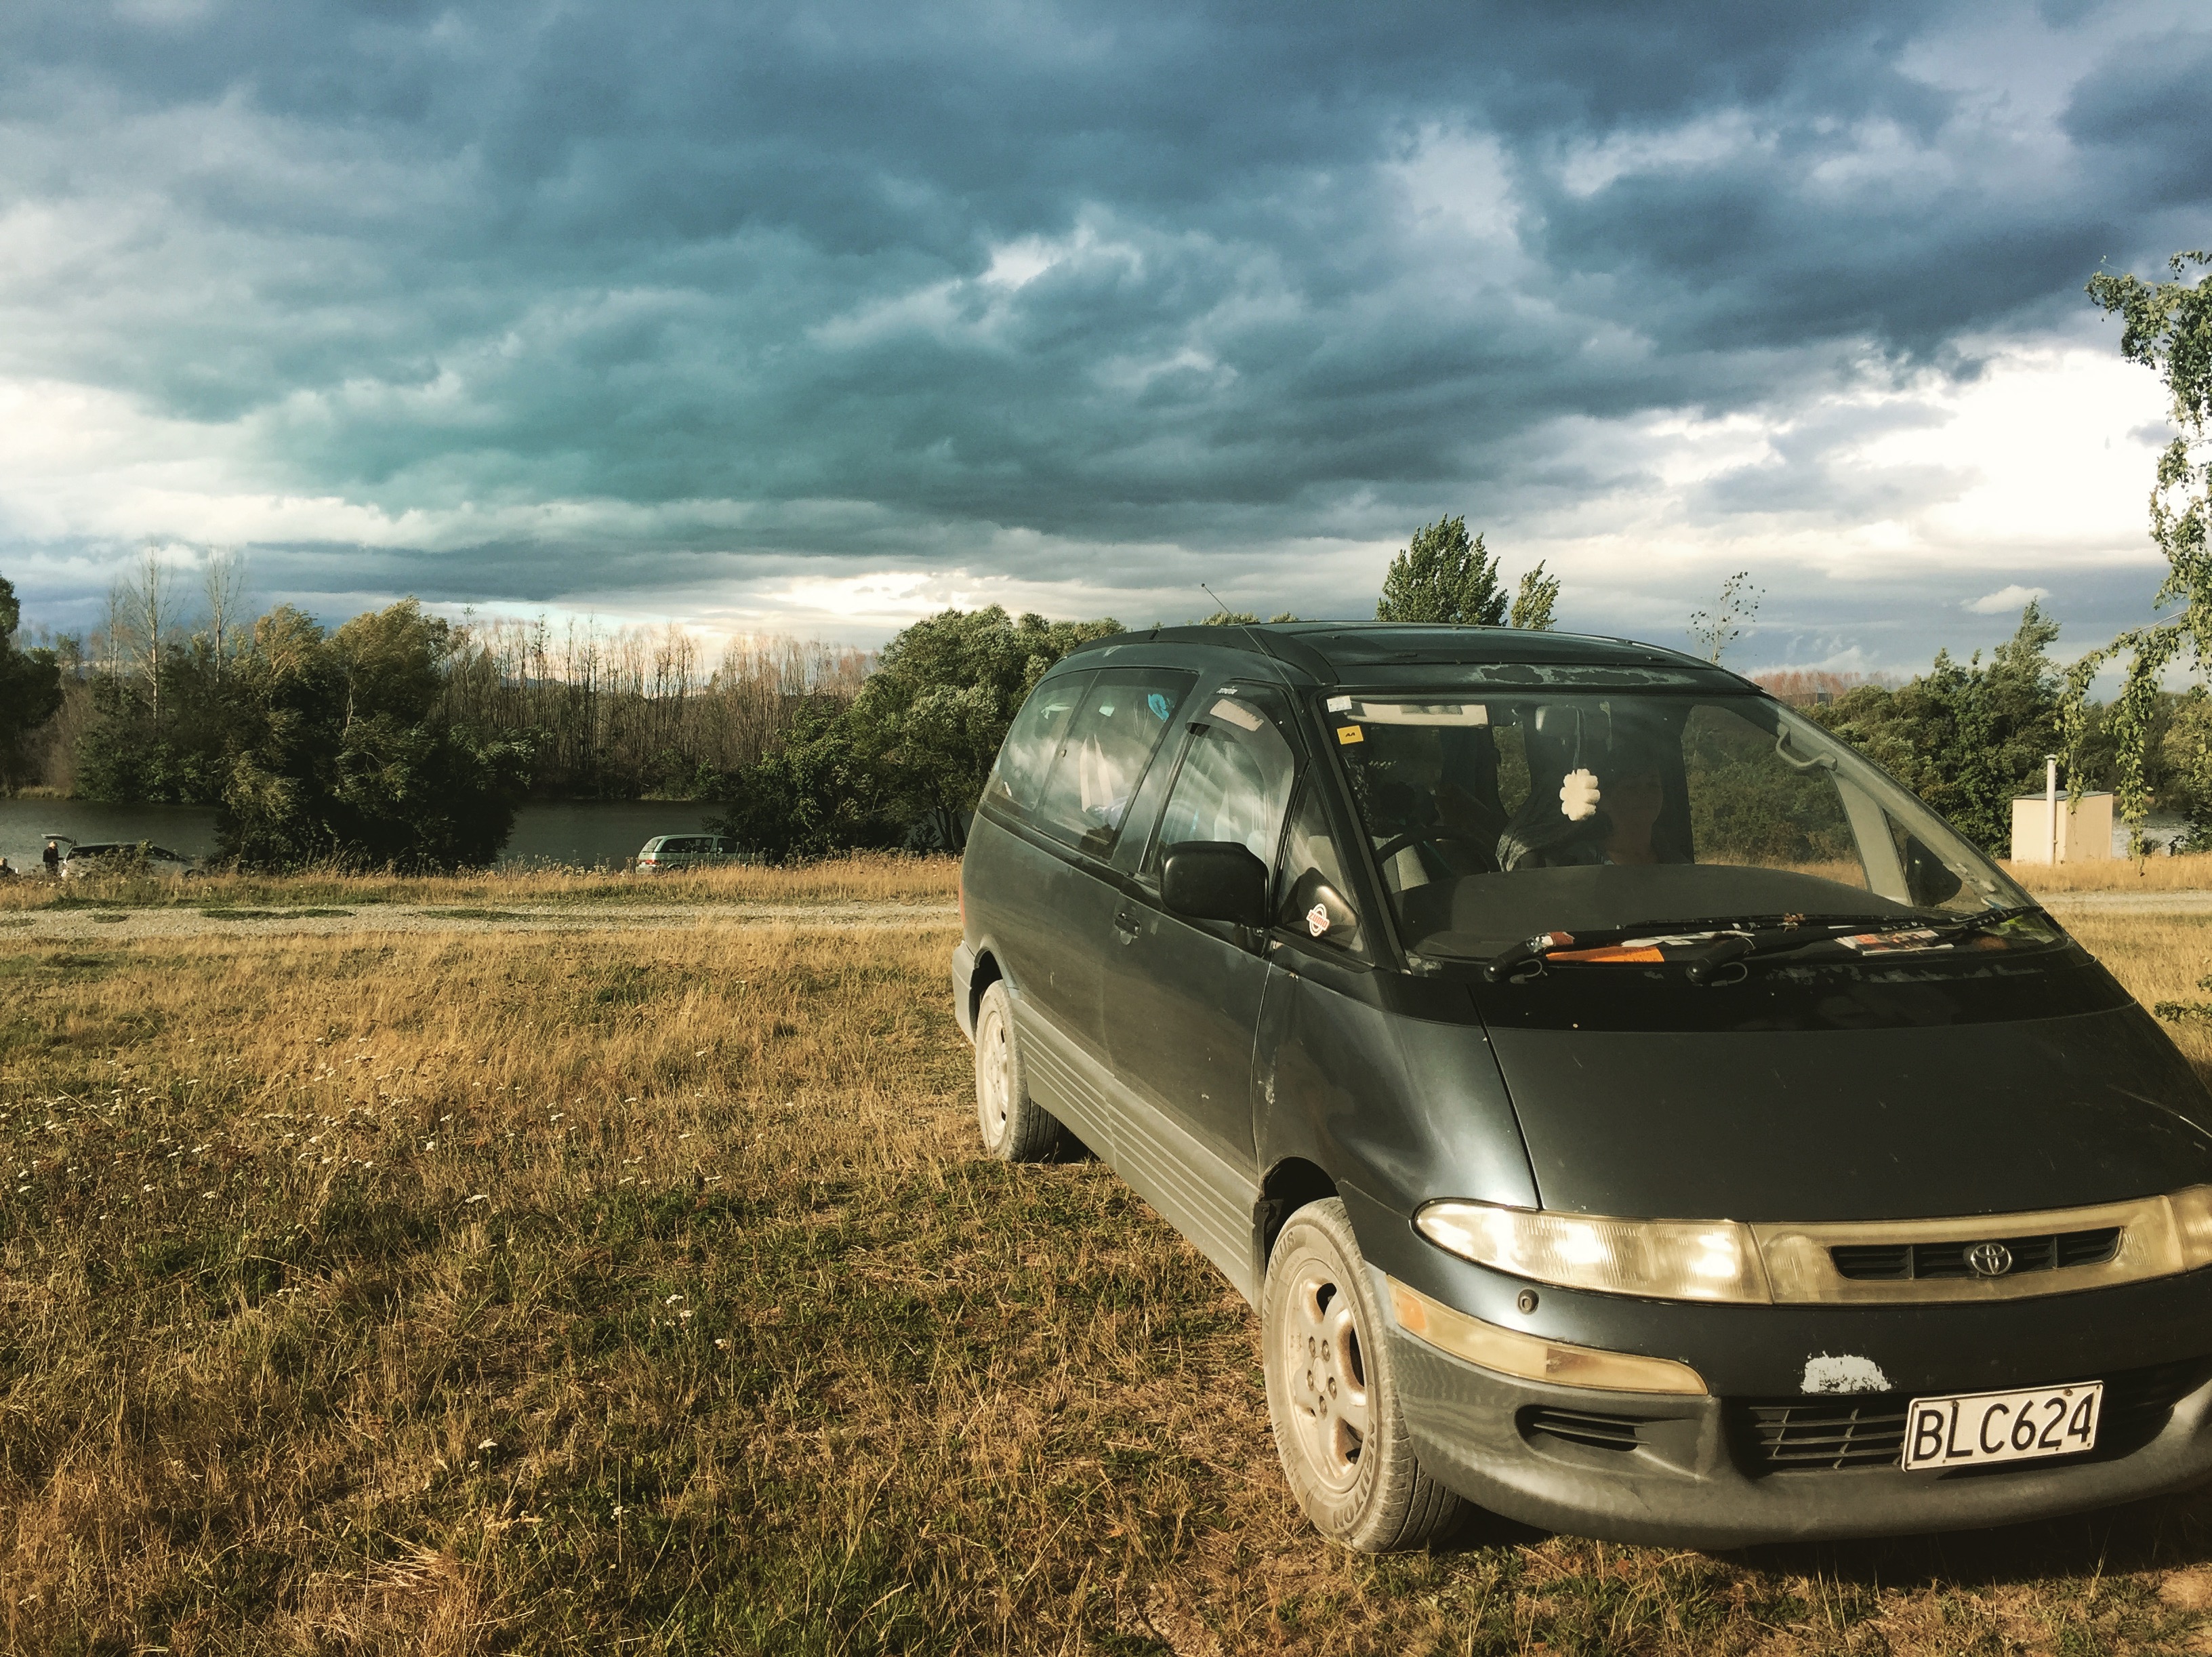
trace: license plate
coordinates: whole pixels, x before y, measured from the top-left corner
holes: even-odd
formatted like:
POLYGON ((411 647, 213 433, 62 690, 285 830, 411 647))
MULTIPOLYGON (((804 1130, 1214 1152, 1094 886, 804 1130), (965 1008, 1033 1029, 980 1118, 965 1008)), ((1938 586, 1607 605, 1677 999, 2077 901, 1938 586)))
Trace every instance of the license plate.
POLYGON ((2101 1381, 2062 1387, 1915 1399, 1909 1407, 1903 1464, 1905 1470, 1989 1465, 2076 1453, 2094 1448, 2100 1417, 2103 1390, 2101 1381))

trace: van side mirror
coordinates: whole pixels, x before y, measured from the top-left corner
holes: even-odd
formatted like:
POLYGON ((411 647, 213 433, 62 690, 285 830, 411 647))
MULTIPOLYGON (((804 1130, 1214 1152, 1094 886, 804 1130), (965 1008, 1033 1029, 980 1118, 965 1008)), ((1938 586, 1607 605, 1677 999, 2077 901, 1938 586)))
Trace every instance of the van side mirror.
POLYGON ((1267 926, 1268 866, 1241 843, 1221 841, 1186 841, 1168 847, 1162 871, 1162 899, 1170 912, 1194 919, 1219 921, 1256 929, 1267 926))

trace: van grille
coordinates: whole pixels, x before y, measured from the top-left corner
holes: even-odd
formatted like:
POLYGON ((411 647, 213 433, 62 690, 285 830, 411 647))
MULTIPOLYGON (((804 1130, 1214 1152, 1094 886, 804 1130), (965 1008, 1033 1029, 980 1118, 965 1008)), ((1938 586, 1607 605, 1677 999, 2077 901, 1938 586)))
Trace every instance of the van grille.
MULTIPOLYGON (((1829 1251, 1838 1272, 1844 1278, 1857 1280, 1900 1280, 1968 1278, 1976 1275, 1966 1263, 1966 1253, 1978 1243, 1972 1240, 1960 1242, 1876 1244, 1836 1246, 1829 1251)), ((2017 1238, 1996 1239, 2013 1256, 2009 1275, 2106 1263, 2117 1254, 2122 1229, 2112 1227, 2017 1238)))
POLYGON ((1635 1419, 1608 1415, 1537 1406, 1522 1411, 1520 1423, 1524 1435, 1532 1437, 1547 1436, 1590 1448, 1622 1452, 1632 1451, 1639 1445, 1639 1423, 1635 1419))
MULTIPOLYGON (((1911 1393, 1738 1401, 1731 1405, 1739 1443, 1757 1471, 1781 1472, 1896 1465, 1900 1461, 1911 1393)), ((2192 1359, 2108 1375, 2094 1458, 2106 1459, 2137 1450, 2163 1430, 2175 1405, 2204 1381, 2212 1363, 2192 1359)), ((1995 1390, 1978 1386, 1960 1391, 1995 1390)))

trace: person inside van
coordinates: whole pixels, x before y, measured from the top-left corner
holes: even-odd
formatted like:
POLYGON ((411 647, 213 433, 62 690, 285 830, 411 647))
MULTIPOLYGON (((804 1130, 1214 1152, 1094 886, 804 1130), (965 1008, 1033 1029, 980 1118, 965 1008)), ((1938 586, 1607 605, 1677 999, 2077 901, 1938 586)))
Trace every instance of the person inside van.
MULTIPOLYGON (((1447 749, 1462 733, 1425 726, 1370 725, 1365 740, 1375 750, 1366 773, 1372 832, 1386 840, 1407 837, 1416 841, 1445 866, 1431 873, 1465 874, 1490 871, 1489 847, 1495 841, 1502 813, 1485 804, 1461 784, 1478 769, 1447 749)), ((1494 760, 1489 767, 1491 793, 1495 794, 1494 760)))

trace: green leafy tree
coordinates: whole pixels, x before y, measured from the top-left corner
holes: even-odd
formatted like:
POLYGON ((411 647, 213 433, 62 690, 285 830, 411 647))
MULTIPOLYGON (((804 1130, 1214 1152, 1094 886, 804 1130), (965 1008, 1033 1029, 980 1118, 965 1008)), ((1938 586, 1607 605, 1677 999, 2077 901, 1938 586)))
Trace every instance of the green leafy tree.
POLYGON ((1544 564, 1540 561, 1522 576, 1511 608, 1509 624, 1516 630, 1548 631, 1554 629, 1554 609, 1561 589, 1561 580, 1547 574, 1544 564))
POLYGON ((239 699, 239 716, 217 825, 220 848, 244 867, 283 869, 314 862, 418 871, 480 866, 492 862, 507 839, 529 772, 529 747, 453 724, 442 713, 442 671, 454 642, 448 625, 408 601, 355 618, 332 636, 300 611, 283 606, 257 621, 251 643, 227 675, 239 699))
POLYGON ((1012 719, 1044 672, 1078 645, 1124 630, 1115 620, 1053 623, 1033 613, 1014 619, 995 606, 969 613, 951 609, 914 624, 892 640, 851 704, 838 711, 811 710, 779 749, 732 775, 720 792, 729 807, 720 830, 773 856, 814 855, 839 848, 898 843, 916 823, 927 823, 937 843, 957 849, 1012 719))
POLYGON ((59 668, 52 650, 21 651, 15 640, 21 620, 20 604, 11 583, 0 577, 0 788, 11 794, 33 779, 33 737, 59 709, 62 700, 59 668))
POLYGON ((1481 534, 1469 537, 1462 517, 1450 517, 1420 528, 1389 565, 1375 613, 1377 620, 1407 622, 1499 626, 1505 622, 1509 602, 1496 561, 1487 553, 1481 534))
POLYGON ((904 839, 904 826, 888 799, 881 771, 857 751, 848 706, 827 699, 801 707, 780 745, 731 779, 725 788, 726 810, 711 826, 775 862, 830 855, 840 851, 893 847, 904 839))
POLYGON ((2125 655, 2128 659, 2118 695, 2106 713, 2114 750, 2115 791, 2135 854, 2143 852, 2142 824, 2155 798, 2154 761, 2166 669, 2183 656, 2200 677, 2212 660, 2212 554, 2208 554, 2208 530, 2212 525, 2212 276, 2185 282, 2190 268, 2212 266, 2212 252, 2177 252, 2168 262, 2174 281, 2152 283, 2129 275, 2100 271, 2086 289, 2106 313, 2123 318, 2122 355, 2159 373, 2168 389, 2174 436, 2160 455, 2148 505, 2150 536, 2167 561, 2167 573, 2153 607, 2180 606, 2178 611, 2120 634, 2108 646, 2081 657, 2067 672, 2062 725, 2072 792, 2081 787, 2080 756, 2092 725, 2089 686, 2102 666, 2125 655))
POLYGON ((1986 665, 1978 652, 1964 667, 1940 652, 1929 672, 1899 688, 1863 685, 1830 705, 1809 710, 1813 716, 1888 769, 1979 846, 1998 856, 2009 854, 2011 799, 2040 786, 2044 756, 2052 750, 2058 734, 2060 678, 2047 653, 2059 634, 2058 626, 2033 601, 2024 609, 2014 637, 1997 647, 1986 665))

